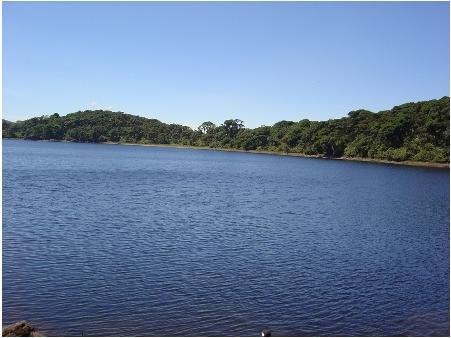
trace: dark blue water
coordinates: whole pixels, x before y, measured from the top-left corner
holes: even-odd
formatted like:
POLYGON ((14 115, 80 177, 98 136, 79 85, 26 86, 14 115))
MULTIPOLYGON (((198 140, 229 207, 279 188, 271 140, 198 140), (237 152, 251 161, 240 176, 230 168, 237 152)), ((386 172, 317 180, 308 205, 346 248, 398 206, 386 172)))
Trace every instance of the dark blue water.
POLYGON ((275 335, 296 336, 347 335, 449 335, 449 171, 372 164, 214 151, 132 146, 56 143, 4 140, 3 145, 3 324, 27 319, 49 335, 95 335, 176 336, 258 335, 265 326, 275 335))

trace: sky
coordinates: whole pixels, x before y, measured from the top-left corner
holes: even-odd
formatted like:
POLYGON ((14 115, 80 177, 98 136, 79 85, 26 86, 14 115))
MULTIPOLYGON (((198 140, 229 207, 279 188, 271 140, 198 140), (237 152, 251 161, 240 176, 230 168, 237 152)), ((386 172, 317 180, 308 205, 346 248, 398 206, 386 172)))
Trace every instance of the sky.
POLYGON ((3 118, 14 121, 56 112, 61 115, 87 109, 108 109, 196 127, 206 120, 219 124, 229 118, 240 118, 248 128, 271 124, 281 120, 324 120, 345 116, 350 111, 363 108, 376 112, 402 103, 439 98, 449 94, 449 2, 407 3, 267 3, 125 3, 113 2, 45 3, 3 2, 3 118))

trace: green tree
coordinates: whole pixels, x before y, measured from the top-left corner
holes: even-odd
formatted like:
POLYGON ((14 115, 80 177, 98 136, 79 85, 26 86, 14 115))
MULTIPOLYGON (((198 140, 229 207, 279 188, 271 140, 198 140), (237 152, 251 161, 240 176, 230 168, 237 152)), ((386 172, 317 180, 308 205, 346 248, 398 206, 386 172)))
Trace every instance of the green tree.
POLYGON ((235 119, 224 120, 223 126, 228 136, 232 138, 236 136, 240 130, 244 128, 243 120, 235 119))
POLYGON ((205 122, 203 122, 198 128, 198 130, 204 134, 207 134, 212 132, 216 127, 217 126, 213 123, 209 121, 205 122))

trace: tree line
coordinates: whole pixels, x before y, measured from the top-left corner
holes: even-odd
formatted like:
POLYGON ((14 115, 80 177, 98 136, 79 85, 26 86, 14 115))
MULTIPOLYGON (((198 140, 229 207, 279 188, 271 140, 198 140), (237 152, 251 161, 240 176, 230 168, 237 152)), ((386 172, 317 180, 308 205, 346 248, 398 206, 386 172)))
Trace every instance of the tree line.
POLYGON ((56 114, 32 118, 24 121, 12 122, 3 120, 3 137, 36 140, 62 140, 78 142, 105 142, 182 145, 247 150, 256 150, 303 154, 335 158, 340 157, 354 157, 402 161, 406 160, 449 163, 449 96, 440 99, 399 105, 389 110, 375 113, 365 110, 351 111, 346 117, 324 121, 312 121, 305 119, 297 122, 289 121, 280 121, 271 126, 262 126, 254 129, 246 128, 240 119, 228 119, 219 126, 210 121, 202 123, 197 130, 178 124, 167 124, 155 119, 150 119, 119 112, 100 110, 91 110, 81 111, 63 116, 56 114))

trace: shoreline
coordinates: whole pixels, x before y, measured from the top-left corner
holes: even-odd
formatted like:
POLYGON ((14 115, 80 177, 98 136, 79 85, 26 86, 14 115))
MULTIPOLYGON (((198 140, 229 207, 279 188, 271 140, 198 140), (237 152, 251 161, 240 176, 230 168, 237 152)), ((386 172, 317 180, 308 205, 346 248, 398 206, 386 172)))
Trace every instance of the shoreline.
MULTIPOLYGON (((345 157, 335 158, 316 155, 309 155, 298 153, 288 153, 279 151, 257 150, 229 149, 231 148, 213 148, 205 146, 195 146, 171 144, 150 144, 132 143, 110 142, 77 142, 62 140, 26 140, 29 141, 54 142, 79 143, 113 145, 130 146, 177 148, 182 149, 207 150, 231 152, 246 153, 272 155, 319 159, 326 160, 349 161, 378 164, 405 166, 426 168, 445 169, 449 169, 450 167, 449 163, 426 162, 412 161, 411 160, 398 162, 389 160, 354 157, 356 158, 345 157)), ((26 139, 12 138, 4 138, 2 139, 17 140, 24 140, 26 139)))
POLYGON ((130 143, 108 142, 101 142, 100 144, 120 145, 129 146, 161 147, 177 148, 184 149, 211 150, 230 152, 248 153, 283 156, 328 160, 349 161, 381 164, 392 164, 396 165, 429 168, 449 169, 449 163, 424 162, 414 161, 403 161, 399 162, 387 160, 355 157, 357 158, 343 157, 337 158, 320 156, 318 155, 309 155, 298 153, 287 153, 278 151, 256 150, 230 149, 231 148, 214 148, 202 146, 173 145, 163 144, 148 144, 130 143))

